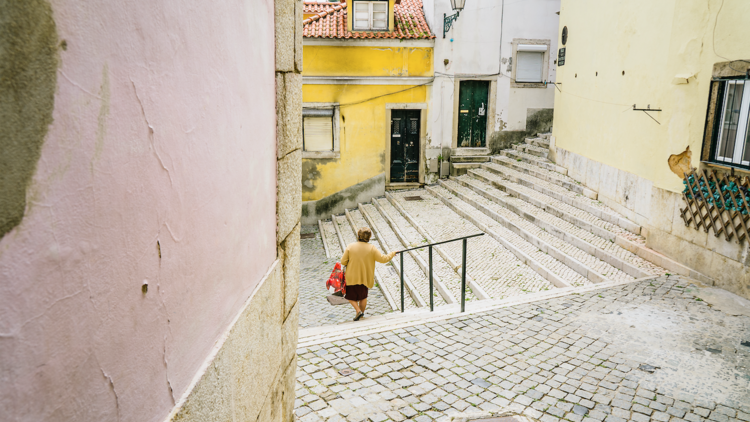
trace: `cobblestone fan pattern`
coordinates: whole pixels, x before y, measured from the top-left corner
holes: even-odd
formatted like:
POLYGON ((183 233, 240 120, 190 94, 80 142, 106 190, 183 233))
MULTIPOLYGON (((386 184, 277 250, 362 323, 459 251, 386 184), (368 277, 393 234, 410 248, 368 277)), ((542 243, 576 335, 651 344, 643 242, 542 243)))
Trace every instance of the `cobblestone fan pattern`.
MULTIPOLYGON (((502 225, 484 214, 449 191, 441 186, 433 189, 450 200, 456 206, 470 214, 511 243, 546 267, 550 271, 565 280, 574 286, 582 286, 592 284, 589 280, 566 265, 536 247, 502 225)), ((480 203, 485 204, 478 196, 473 199, 480 203)))
MULTIPOLYGON (((399 310, 401 306, 400 301, 400 278, 391 264, 384 264, 376 263, 376 270, 384 284, 384 287, 389 293, 399 310)), ((357 228, 366 227, 371 227, 364 218, 359 210, 351 210, 350 214, 357 228)), ((410 309, 417 308, 412 299, 407 293, 404 299, 406 309, 410 309)), ((370 242, 374 244, 380 249, 382 249, 377 241, 377 236, 374 232, 370 242)), ((388 251, 380 251, 386 253, 390 251, 388 251)), ((391 262, 397 263, 395 260, 391 262)))
MULTIPOLYGON (((512 196, 486 183, 474 178, 461 176, 460 179, 503 199, 510 204, 514 205, 538 219, 547 223, 617 257, 653 275, 659 275, 664 274, 665 270, 612 242, 551 214, 527 202, 512 196)), ((532 222, 516 214, 504 207, 485 198, 484 204, 490 203, 495 204, 490 208, 498 212, 498 207, 504 211, 502 215, 540 237, 604 275, 611 280, 623 281, 632 277, 607 263, 594 257, 580 249, 570 246, 566 242, 538 227, 532 222), (515 216, 511 219, 509 215, 515 216)))
MULTIPOLYGON (((507 176, 508 175, 518 179, 528 180, 534 184, 559 194, 585 202, 592 206, 611 214, 617 215, 617 213, 599 201, 587 197, 578 193, 569 190, 559 185, 551 183, 535 177, 518 171, 506 166, 494 163, 486 163, 482 165, 495 170, 507 176)), ((501 156, 494 157, 495 158, 501 159, 501 156)))
MULTIPOLYGON (((409 247, 415 247, 420 245, 429 243, 401 214, 387 199, 376 199, 396 225, 402 232, 409 242, 409 247)), ((460 301, 461 295, 461 278, 452 268, 437 252, 433 250, 433 273, 438 276, 452 294, 457 301, 460 301)), ((429 253, 427 248, 415 251, 423 260, 429 266, 429 253)), ((466 301, 477 300, 470 288, 466 286, 466 301)))
MULTIPOLYGON (((302 226, 301 234, 315 233, 315 238, 301 238, 300 280, 299 284, 300 292, 299 304, 300 308, 299 324, 300 328, 307 328, 341 323, 351 321, 355 314, 354 309, 348 304, 334 306, 330 305, 326 298, 330 293, 325 287, 325 282, 330 275, 334 265, 340 257, 340 252, 335 257, 326 258, 318 226, 302 226)), ((366 316, 378 315, 392 311, 379 289, 370 289, 366 316)), ((330 225, 331 232, 334 229, 330 225)))
MULTIPOLYGON (((490 236, 483 236, 468 240, 467 272, 494 300, 554 288, 551 284, 532 269, 519 260, 509 251, 490 236)), ((480 232, 478 228, 467 220, 457 214, 428 192, 423 190, 404 192, 394 192, 393 196, 405 210, 437 242, 480 232), (405 201, 402 197, 420 195, 424 199, 420 201, 405 201)), ((462 242, 452 242, 442 246, 447 255, 459 265, 462 261, 462 242)), ((502 228, 510 236, 516 235, 502 228)), ((539 251, 534 249, 535 254, 539 251)))
MULTIPOLYGON (((387 246, 388 251, 394 251, 407 248, 408 246, 401 243, 396 234, 388 224, 375 206, 371 204, 362 205, 369 215, 374 221, 376 227, 383 238, 382 239, 387 246)), ((429 280, 417 263, 408 253, 404 253, 404 270, 406 275, 410 280, 423 300, 429 305, 429 280)), ((434 306, 444 305, 445 302, 436 289, 433 293, 434 306)), ((394 264, 400 267, 399 254, 393 260, 394 264)), ((400 289, 399 293, 397 301, 400 302, 400 289)))
POLYGON ((477 169, 472 171, 490 180, 495 180, 519 192, 542 202, 550 205, 557 209, 579 218, 593 225, 600 227, 634 242, 645 244, 645 237, 637 235, 615 224, 608 222, 597 217, 590 213, 558 200, 538 191, 516 183, 483 169, 477 169))
MULTIPOLYGON (((530 233, 598 272, 609 279, 617 281, 626 281, 634 278, 620 270, 555 236, 528 220, 516 214, 507 208, 486 198, 471 190, 452 181, 448 181, 446 184, 502 216, 514 224, 530 233)), ((511 202, 510 196, 496 189, 492 191, 490 186, 475 179, 467 178, 460 179, 511 202)), ((514 203, 528 212, 520 203, 514 203)), ((548 222, 545 216, 536 216, 548 222)), ((567 228, 556 225, 559 229, 565 230, 567 228)), ((577 228, 576 232, 583 231, 577 228)))
POLYGON ((476 408, 490 412, 517 412, 544 422, 650 422, 750 422, 750 369, 750 339, 750 317, 731 316, 695 299, 696 288, 680 278, 663 276, 653 281, 638 282, 386 332, 299 349, 295 409, 296 419, 303 422, 328 421, 447 421, 451 415, 476 408))

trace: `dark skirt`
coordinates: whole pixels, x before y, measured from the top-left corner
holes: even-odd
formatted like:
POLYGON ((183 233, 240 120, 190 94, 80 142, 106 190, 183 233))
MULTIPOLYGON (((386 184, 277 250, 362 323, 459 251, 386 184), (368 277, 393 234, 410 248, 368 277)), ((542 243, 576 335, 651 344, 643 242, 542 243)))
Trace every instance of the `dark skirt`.
POLYGON ((368 298, 368 288, 364 285, 354 285, 350 286, 347 284, 346 289, 345 299, 352 301, 360 301, 368 298))

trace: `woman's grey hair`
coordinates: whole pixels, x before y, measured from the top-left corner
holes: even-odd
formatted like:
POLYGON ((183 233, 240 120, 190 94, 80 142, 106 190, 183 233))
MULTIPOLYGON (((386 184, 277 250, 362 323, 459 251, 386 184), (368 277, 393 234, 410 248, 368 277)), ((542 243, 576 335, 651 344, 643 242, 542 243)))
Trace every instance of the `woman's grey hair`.
POLYGON ((363 227, 358 230, 357 236, 357 240, 363 242, 368 243, 372 235, 372 233, 370 229, 366 227, 363 227))

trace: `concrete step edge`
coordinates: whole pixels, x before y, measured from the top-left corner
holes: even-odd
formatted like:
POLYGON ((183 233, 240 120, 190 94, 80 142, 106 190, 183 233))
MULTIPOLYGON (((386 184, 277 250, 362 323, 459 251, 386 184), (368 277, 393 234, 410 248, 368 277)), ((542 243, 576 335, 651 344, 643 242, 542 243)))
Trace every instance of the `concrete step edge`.
MULTIPOLYGON (((597 259, 635 278, 645 277, 651 274, 611 253, 596 246, 568 231, 560 228, 531 214, 509 202, 477 186, 470 186, 462 180, 453 179, 491 201, 497 203, 563 241, 570 244, 597 259)), ((606 240, 614 242, 618 236, 613 233, 559 210, 553 209, 548 206, 539 206, 538 201, 526 196, 517 198, 529 204, 542 212, 562 219, 575 226, 588 231, 606 240)), ((484 181, 482 176, 475 174, 471 176, 493 186, 492 181, 484 181)))
MULTIPOLYGON (((386 193, 386 197, 408 222, 422 235, 431 243, 435 243, 435 239, 416 221, 390 193, 386 193)), ((466 280, 468 285, 472 290, 475 296, 481 300, 491 299, 482 286, 477 283, 467 270, 466 280)), ((456 274, 460 276, 459 270, 460 266, 445 252, 441 246, 435 246, 434 248, 440 255, 453 269, 456 274)))
POLYGON ((534 179, 526 178, 520 179, 509 173, 504 173, 502 169, 507 168, 503 165, 496 168, 489 165, 484 165, 479 168, 507 179, 514 183, 519 184, 574 207, 590 213, 603 220, 617 225, 635 234, 641 234, 641 227, 615 212, 610 213, 585 203, 585 202, 578 200, 548 189, 535 183, 534 179))
POLYGON ((505 299, 496 299, 467 302, 465 312, 460 312, 460 304, 450 305, 445 305, 432 312, 428 309, 411 310, 403 313, 397 312, 369 317, 361 321, 344 323, 336 325, 299 329, 297 350, 317 345, 383 332, 455 318, 467 316, 499 309, 554 299, 604 289, 655 279, 655 275, 644 278, 618 282, 613 281, 589 286, 563 288, 526 294, 505 299))
POLYGON ((557 248, 497 213, 483 205, 478 203, 459 190, 440 180, 440 185, 450 191, 460 199, 475 208, 480 212, 491 218, 518 235, 524 240, 540 250, 579 274, 593 283, 601 283, 609 280, 604 276, 580 261, 557 248))

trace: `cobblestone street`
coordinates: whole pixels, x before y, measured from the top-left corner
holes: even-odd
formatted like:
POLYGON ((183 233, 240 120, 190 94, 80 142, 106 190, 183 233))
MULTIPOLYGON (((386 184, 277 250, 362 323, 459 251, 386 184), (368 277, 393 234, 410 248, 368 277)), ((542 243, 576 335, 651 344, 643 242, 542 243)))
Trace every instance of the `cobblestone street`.
MULTIPOLYGON (((299 324, 300 328, 307 328, 334 324, 351 321, 355 314, 353 308, 348 304, 333 306, 325 298, 330 294, 325 287, 325 282, 330 275, 334 265, 341 257, 340 251, 333 252, 331 258, 326 257, 319 231, 318 226, 302 226, 301 234, 315 233, 315 237, 301 239, 300 293, 300 315, 299 324)), ((369 290, 368 304, 366 316, 380 315, 391 310, 378 287, 369 290)))
MULTIPOLYGON (((299 349, 295 411, 299 421, 447 421, 454 415, 469 412, 493 414, 513 411, 543 422, 571 421, 644 422, 750 421, 750 302, 717 289, 697 287, 681 277, 663 276, 653 280, 635 282, 528 303, 299 349)), ((324 258, 302 257, 304 287, 313 282, 312 269, 329 270, 324 258)), ((310 326, 325 323, 326 317, 312 313, 302 297, 302 319, 310 326)), ((302 287, 303 295, 312 295, 312 288, 302 287)), ((302 242, 320 242, 318 238, 302 242)))

